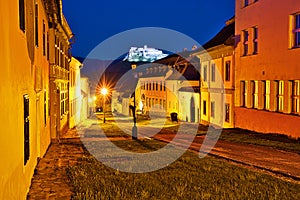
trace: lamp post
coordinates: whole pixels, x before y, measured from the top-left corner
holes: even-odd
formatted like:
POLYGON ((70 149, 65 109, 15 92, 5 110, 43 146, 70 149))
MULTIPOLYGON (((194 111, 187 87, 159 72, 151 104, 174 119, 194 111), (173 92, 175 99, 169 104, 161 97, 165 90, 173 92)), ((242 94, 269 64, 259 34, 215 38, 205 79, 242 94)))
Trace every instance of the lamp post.
MULTIPOLYGON (((134 103, 132 111, 133 115, 133 122, 134 122, 132 130, 132 139, 136 140, 138 139, 137 137, 137 133, 136 118, 136 98, 135 89, 134 87, 133 99, 134 103)), ((135 75, 136 64, 132 64, 131 67, 133 71, 134 77, 135 81, 136 79, 136 73, 135 75)))
POLYGON ((101 93, 103 96, 103 123, 107 122, 106 121, 105 116, 105 101, 106 95, 108 92, 109 91, 105 88, 103 88, 101 89, 101 93))

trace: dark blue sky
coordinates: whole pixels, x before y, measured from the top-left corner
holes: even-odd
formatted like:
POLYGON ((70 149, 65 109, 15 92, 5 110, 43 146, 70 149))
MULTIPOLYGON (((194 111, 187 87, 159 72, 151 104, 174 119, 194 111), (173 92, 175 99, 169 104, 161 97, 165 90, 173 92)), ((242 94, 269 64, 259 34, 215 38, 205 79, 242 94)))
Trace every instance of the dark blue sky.
MULTIPOLYGON (((84 57, 96 46, 103 41, 114 35, 127 30, 143 27, 159 27, 171 29, 182 33, 192 38, 200 44, 203 44, 213 37, 224 25, 227 19, 231 18, 234 14, 234 0, 186 0, 182 1, 158 0, 145 1, 139 0, 120 1, 96 0, 63 0, 63 11, 73 32, 76 36, 76 42, 73 46, 72 51, 73 55, 84 57)), ((191 46, 186 46, 186 48, 191 49, 191 46)))

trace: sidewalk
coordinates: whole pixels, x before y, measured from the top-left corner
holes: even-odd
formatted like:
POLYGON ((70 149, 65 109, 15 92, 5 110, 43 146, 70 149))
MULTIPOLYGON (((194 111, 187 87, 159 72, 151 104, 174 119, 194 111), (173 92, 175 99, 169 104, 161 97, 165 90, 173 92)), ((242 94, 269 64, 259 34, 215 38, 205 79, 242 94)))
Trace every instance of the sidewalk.
MULTIPOLYGON (((72 189, 68 184, 68 179, 66 173, 67 166, 74 166, 78 162, 78 158, 82 158, 84 155, 84 148, 79 136, 78 131, 80 135, 86 126, 88 128, 95 126, 93 119, 90 119, 84 124, 78 130, 74 129, 69 130, 67 134, 61 139, 60 143, 52 143, 49 148, 45 156, 38 163, 27 198, 28 199, 70 199, 72 194, 72 189)), ((209 154, 218 157, 247 166, 261 169, 272 173, 276 175, 284 176, 300 182, 300 155, 296 153, 282 151, 276 150, 272 148, 253 145, 248 145, 237 143, 218 140, 214 148, 209 154)), ((152 137, 157 140, 168 142, 174 138, 175 133, 159 133, 152 137)), ((191 150, 198 152, 205 136, 197 136, 194 140, 190 147, 191 150)), ((186 138, 182 137, 177 144, 179 147, 184 143, 186 138)), ((118 137, 109 139, 119 140, 130 139, 130 137, 118 137)), ((87 139, 97 139, 95 138, 84 138, 87 139)), ((102 140, 105 138, 97 138, 102 140)), ((191 137, 186 135, 185 137, 191 137)))

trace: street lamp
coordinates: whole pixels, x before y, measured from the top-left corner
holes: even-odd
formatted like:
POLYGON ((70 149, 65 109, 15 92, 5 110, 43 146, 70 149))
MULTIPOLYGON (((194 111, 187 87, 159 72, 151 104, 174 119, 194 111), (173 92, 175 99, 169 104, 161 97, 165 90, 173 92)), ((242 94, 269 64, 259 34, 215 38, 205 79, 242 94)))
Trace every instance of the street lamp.
POLYGON ((101 93, 103 96, 103 117, 104 115, 103 119, 103 123, 107 122, 106 121, 105 116, 105 99, 108 92, 107 88, 103 88, 101 89, 101 93))
MULTIPOLYGON (((132 110, 133 116, 133 120, 134 124, 132 130, 132 139, 136 140, 138 139, 137 137, 137 133, 136 118, 136 100, 135 89, 134 87, 133 97, 134 105, 132 110)), ((137 78, 135 73, 136 65, 137 64, 132 64, 131 67, 133 71, 134 78, 136 81, 136 77, 137 78)))

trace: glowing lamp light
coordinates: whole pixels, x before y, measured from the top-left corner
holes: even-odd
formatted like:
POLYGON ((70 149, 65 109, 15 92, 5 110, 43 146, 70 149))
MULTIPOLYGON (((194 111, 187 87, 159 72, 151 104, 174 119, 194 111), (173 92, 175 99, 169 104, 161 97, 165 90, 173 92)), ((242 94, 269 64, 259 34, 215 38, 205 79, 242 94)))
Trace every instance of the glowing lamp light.
POLYGON ((107 88, 102 88, 101 90, 101 94, 104 95, 106 95, 108 92, 107 88))

